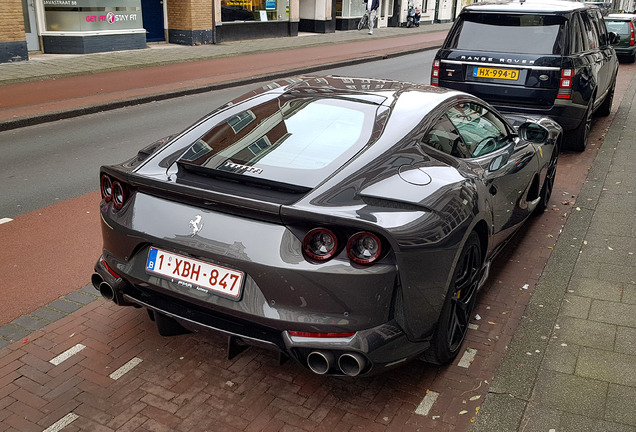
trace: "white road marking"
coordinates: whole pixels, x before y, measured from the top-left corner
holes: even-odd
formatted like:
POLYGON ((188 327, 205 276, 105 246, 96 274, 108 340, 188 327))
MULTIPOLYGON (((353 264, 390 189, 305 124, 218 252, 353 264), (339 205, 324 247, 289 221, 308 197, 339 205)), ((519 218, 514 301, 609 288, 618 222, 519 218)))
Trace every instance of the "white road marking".
POLYGON ((426 416, 429 414, 430 410, 437 399, 440 393, 429 391, 427 393, 414 412, 419 415, 426 416))
POLYGON ((64 361, 86 348, 85 346, 81 344, 77 344, 71 348, 52 359, 49 362, 56 366, 60 364, 64 361))
POLYGON ((128 372, 136 366, 142 362, 142 358, 135 357, 122 366, 109 375, 110 379, 116 380, 128 372))
POLYGON ((472 363, 477 353, 477 350, 469 348, 467 348, 463 355, 458 364, 459 367, 468 368, 472 363))
POLYGON ((57 432, 61 430, 68 425, 77 419, 79 416, 71 412, 43 431, 44 432, 57 432))
POLYGON ((0 224, 8 223, 9 222, 13 221, 13 219, 9 218, 0 218, 0 224))

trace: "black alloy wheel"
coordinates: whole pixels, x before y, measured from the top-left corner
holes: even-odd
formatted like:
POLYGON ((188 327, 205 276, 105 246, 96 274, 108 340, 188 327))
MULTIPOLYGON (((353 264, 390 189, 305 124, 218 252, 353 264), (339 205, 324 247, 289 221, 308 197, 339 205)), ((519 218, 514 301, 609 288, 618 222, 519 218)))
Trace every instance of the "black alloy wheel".
POLYGON ((606 97, 601 106, 598 108, 597 113, 600 117, 601 116, 605 117, 610 115, 615 91, 615 85, 616 87, 615 81, 614 83, 606 96, 606 97))
POLYGON ((594 98, 592 98, 578 127, 570 133, 570 141, 568 147, 572 150, 580 152, 584 151, 587 145, 589 138, 590 133, 593 114, 593 108, 594 98))
POLYGON ((479 239, 476 233, 472 231, 460 255, 440 317, 435 334, 431 343, 431 348, 422 355, 422 360, 437 365, 447 364, 453 360, 457 355, 465 338, 476 302, 479 283, 481 275, 482 253, 479 239))
POLYGON ((555 145, 550 161, 548 165, 546 175, 543 186, 540 193, 540 201, 535 210, 535 214, 540 214, 544 212, 548 206, 552 193, 556 176, 558 159, 560 150, 559 146, 555 145))

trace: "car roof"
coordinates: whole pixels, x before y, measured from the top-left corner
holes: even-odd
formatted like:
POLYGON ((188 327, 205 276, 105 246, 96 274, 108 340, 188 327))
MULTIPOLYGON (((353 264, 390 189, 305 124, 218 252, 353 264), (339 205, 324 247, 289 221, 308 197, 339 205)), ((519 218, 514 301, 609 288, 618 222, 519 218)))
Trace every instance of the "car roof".
POLYGON ((528 0, 524 1, 514 0, 515 1, 492 2, 477 3, 464 7, 465 10, 471 12, 488 12, 533 13, 567 13, 578 10, 588 8, 597 7, 596 4, 592 4, 575 1, 561 0, 528 0))
POLYGON ((628 21, 629 20, 633 20, 636 18, 636 14, 610 14, 605 17, 606 20, 610 20, 615 19, 628 21))

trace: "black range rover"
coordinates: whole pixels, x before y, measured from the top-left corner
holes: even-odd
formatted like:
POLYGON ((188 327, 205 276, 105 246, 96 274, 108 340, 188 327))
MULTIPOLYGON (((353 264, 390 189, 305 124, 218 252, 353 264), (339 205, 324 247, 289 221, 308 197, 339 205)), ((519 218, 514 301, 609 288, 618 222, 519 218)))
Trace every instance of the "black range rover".
POLYGON ((479 3, 465 7, 449 32, 433 63, 431 84, 461 90, 475 95, 489 102, 501 111, 546 115, 555 119, 566 132, 566 147, 581 152, 587 144, 593 113, 609 115, 613 97, 618 66, 618 60, 611 44, 617 42, 617 35, 608 32, 599 9, 595 6, 573 1, 556 1, 530 0, 491 4, 479 3))

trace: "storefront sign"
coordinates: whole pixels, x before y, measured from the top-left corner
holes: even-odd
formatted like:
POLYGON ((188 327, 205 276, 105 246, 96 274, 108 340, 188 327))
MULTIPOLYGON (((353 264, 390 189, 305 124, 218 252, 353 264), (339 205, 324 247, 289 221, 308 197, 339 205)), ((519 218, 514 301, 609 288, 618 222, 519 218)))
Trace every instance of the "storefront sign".
POLYGON ((45 12, 46 27, 47 31, 90 31, 127 30, 132 29, 137 30, 143 28, 141 8, 141 0, 42 0, 45 12))

